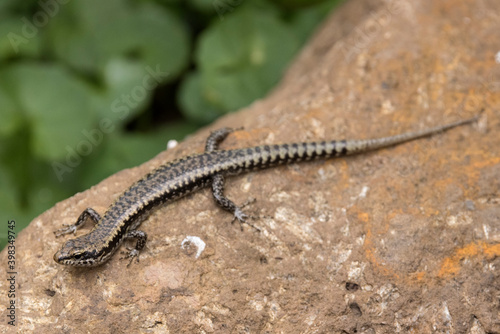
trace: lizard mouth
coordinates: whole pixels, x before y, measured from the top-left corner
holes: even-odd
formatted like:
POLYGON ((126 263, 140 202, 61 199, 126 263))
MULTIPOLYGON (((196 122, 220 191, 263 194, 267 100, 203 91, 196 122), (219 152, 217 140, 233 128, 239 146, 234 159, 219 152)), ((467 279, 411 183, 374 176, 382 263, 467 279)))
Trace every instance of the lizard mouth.
POLYGON ((73 256, 66 254, 60 250, 54 254, 53 258, 55 262, 59 264, 77 267, 92 267, 97 265, 97 262, 93 259, 92 258, 84 259, 80 258, 78 259, 73 256))

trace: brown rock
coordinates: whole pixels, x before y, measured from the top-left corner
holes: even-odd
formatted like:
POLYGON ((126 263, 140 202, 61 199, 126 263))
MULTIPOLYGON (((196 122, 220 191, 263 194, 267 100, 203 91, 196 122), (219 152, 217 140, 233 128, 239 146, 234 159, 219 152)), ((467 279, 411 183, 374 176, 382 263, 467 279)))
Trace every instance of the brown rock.
MULTIPOLYGON (((227 116, 174 148, 139 167, 117 173, 94 187, 60 203, 37 218, 16 239, 16 328, 7 325, 8 293, 0 293, 1 332, 72 333, 492 333, 500 332, 500 191, 500 75, 498 34, 500 30, 500 2, 494 0, 472 1, 373 1, 351 0, 335 13, 307 46, 274 93, 241 112, 227 116), (65 223, 72 223, 87 206, 102 212, 134 180, 165 161, 202 150, 208 131, 224 126, 246 127, 228 138, 221 146, 231 148, 301 140, 380 137, 474 116, 482 108, 486 111, 477 125, 458 128, 444 134, 361 156, 286 166, 229 178, 226 193, 239 204, 254 196, 258 201, 246 210, 250 213, 271 216, 254 222, 263 232, 229 225, 230 215, 216 206, 206 189, 158 210, 140 227, 150 236, 140 262, 128 268, 117 254, 105 265, 91 269, 66 268, 55 263, 51 258, 67 237, 55 239, 52 232, 65 223), (180 246, 187 236, 198 236, 207 246, 197 259, 195 244, 180 246)), ((2 277, 8 277, 6 249, 0 255, 2 277)), ((8 280, 0 282, 1 292, 9 289, 8 280)))

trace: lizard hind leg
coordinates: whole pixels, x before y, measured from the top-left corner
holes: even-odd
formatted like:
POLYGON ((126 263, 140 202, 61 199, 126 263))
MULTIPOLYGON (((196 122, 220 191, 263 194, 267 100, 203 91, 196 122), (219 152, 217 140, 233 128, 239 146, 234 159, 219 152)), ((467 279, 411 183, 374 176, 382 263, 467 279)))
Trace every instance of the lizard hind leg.
POLYGON ((242 205, 238 206, 232 201, 224 195, 224 176, 220 174, 216 174, 212 179, 212 193, 217 204, 222 208, 227 211, 231 212, 234 216, 231 222, 232 224, 236 219, 240 224, 241 231, 243 228, 242 224, 246 224, 252 227, 256 230, 260 232, 259 228, 248 222, 248 219, 258 219, 258 217, 245 214, 242 209, 246 206, 256 201, 255 199, 251 199, 247 201, 242 205))
MULTIPOLYGON (((242 225, 245 223, 250 226, 259 231, 261 230, 246 220, 250 219, 254 219, 257 217, 250 216, 244 213, 242 209, 249 204, 255 202, 255 199, 249 200, 240 207, 224 195, 224 176, 221 174, 217 174, 212 177, 212 193, 217 204, 225 210, 231 212, 234 216, 232 223, 236 220, 239 221, 241 229, 243 230, 242 225)), ((242 128, 235 129, 229 128, 222 128, 211 133, 206 142, 205 149, 206 152, 211 152, 217 150, 220 143, 231 133, 237 130, 241 130, 242 128)))

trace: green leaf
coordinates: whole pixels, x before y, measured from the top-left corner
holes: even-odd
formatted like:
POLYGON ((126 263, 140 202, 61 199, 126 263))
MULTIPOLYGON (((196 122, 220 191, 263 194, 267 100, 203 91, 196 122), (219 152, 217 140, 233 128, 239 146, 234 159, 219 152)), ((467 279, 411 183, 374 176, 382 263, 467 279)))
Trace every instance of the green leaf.
POLYGON ((32 12, 34 8, 37 8, 37 4, 41 3, 40 2, 39 0, 27 0, 23 1, 7 0, 2 0, 2 4, 0 7, 0 9, 5 9, 18 16, 22 13, 23 15, 24 13, 27 17, 31 19, 32 12), (2 7, 5 6, 5 8, 2 7))
POLYGON ((133 10, 133 16, 136 20, 135 27, 131 36, 139 46, 139 53, 147 66, 154 68, 158 67, 160 71, 170 75, 162 77, 162 82, 169 82, 176 78, 188 64, 190 51, 189 38, 186 28, 180 19, 172 12, 152 4, 148 4, 133 10))
POLYGON ((16 0, 4 0, 0 2, 0 9, 1 13, 4 13, 10 10, 17 2, 16 0))
POLYGON ((87 86, 62 68, 54 65, 40 65, 28 63, 19 63, 0 71, 0 76, 13 94, 10 98, 15 101, 15 106, 18 112, 25 116, 30 125, 32 150, 36 156, 49 161, 63 158, 66 154, 66 147, 76 148, 83 137, 82 131, 91 128, 94 121, 94 114, 90 108, 90 92, 87 86))
POLYGON ((181 84, 178 97, 178 102, 182 109, 184 116, 198 123, 206 124, 214 120, 222 114, 223 114, 223 110, 217 109, 207 103, 207 99, 203 98, 203 93, 201 87, 201 79, 200 74, 196 72, 192 72, 187 75, 181 84))
POLYGON ((149 104, 152 94, 159 83, 153 77, 148 71, 152 71, 149 67, 145 69, 139 62, 116 58, 109 61, 106 65, 103 72, 103 78, 106 88, 100 91, 99 94, 93 102, 93 108, 97 111, 101 118, 109 119, 115 126, 120 126, 141 112, 149 104))
MULTIPOLYGON (((216 10, 218 5, 220 4, 222 6, 227 6, 225 2, 230 2, 227 0, 188 0, 189 4, 194 8, 200 12, 206 14, 215 14, 215 10, 216 10)), ((229 1, 233 2, 233 0, 229 1)))
POLYGON ((272 0, 270 1, 278 5, 292 9, 294 8, 297 9, 304 7, 314 6, 315 5, 323 3, 329 1, 321 0, 272 0))
POLYGON ((27 209, 31 219, 32 218, 42 213, 51 207, 57 202, 62 200, 72 195, 79 190, 76 183, 66 177, 61 180, 56 173, 51 164, 37 160, 34 160, 32 164, 30 172, 31 183, 27 193, 27 200, 28 204, 27 209))
POLYGON ((193 2, 197 2, 201 5, 211 5, 213 10, 217 15, 219 20, 225 20, 227 17, 240 10, 239 8, 248 7, 250 6, 254 10, 260 13, 266 13, 266 15, 274 16, 278 17, 282 14, 280 8, 275 5, 268 0, 254 0, 250 2, 242 0, 190 0, 193 2))
POLYGON ((17 112, 16 104, 12 96, 3 86, 7 83, 3 80, 0 84, 0 120, 1 118, 0 127, 0 136, 7 136, 11 134, 19 127, 22 122, 22 116, 17 112))
POLYGON ((21 18, 17 17, 10 17, 0 18, 0 60, 15 56, 28 56, 33 57, 39 55, 41 44, 40 29, 32 25, 26 16, 21 18))
POLYGON ((174 79, 188 63, 189 44, 187 31, 183 24, 172 12, 153 3, 146 2, 134 4, 124 0, 109 0, 104 2, 96 0, 89 0, 85 2, 71 2, 62 7, 60 12, 49 24, 47 38, 53 46, 57 56, 79 70, 86 71, 99 75, 111 60, 116 58, 123 59, 135 60, 141 63, 143 67, 160 67, 161 71, 170 73, 161 79, 163 83, 174 79))
POLYGON ((0 182, 2 185, 2 190, 0 193, 0 213, 2 213, 1 220, 2 224, 4 224, 6 220, 11 213, 17 213, 20 211, 19 204, 18 206, 20 195, 19 190, 14 181, 8 174, 1 164, 0 167, 0 182))
POLYGON ((210 105, 227 111, 237 109, 247 105, 256 99, 263 97, 280 79, 289 62, 299 48, 298 39, 291 33, 286 25, 279 21, 276 15, 260 12, 250 6, 243 6, 223 20, 216 23, 204 32, 199 42, 196 59, 201 71, 201 82, 203 94, 210 105))

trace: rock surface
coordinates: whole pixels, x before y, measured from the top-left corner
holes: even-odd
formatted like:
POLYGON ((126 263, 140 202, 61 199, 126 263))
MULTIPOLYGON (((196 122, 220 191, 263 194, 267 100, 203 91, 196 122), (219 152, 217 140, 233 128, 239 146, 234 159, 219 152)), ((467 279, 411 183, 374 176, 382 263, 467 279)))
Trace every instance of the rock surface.
MULTIPOLYGON (((59 203, 33 221, 16 239, 16 327, 7 326, 8 280, 0 280, 1 333, 433 333, 500 333, 500 82, 500 2, 493 0, 471 1, 375 1, 351 0, 331 16, 297 59, 278 88, 265 99, 240 112, 228 116, 143 165, 117 173, 88 190, 59 203), (227 195, 239 204, 254 196, 258 201, 246 209, 249 214, 267 216, 254 222, 263 232, 228 224, 232 217, 215 205, 207 188, 156 211, 140 226, 150 237, 139 262, 127 267, 117 254, 105 265, 91 269, 66 268, 55 263, 51 258, 67 237, 55 239, 52 232, 65 224, 72 223, 87 206, 102 212, 129 184, 163 162, 202 150, 208 131, 225 126, 245 128, 226 139, 223 149, 302 140, 381 137, 474 116, 481 109, 485 110, 478 124, 461 127, 433 137, 360 156, 286 166, 230 178, 227 182, 227 195), (195 240, 201 240, 207 245, 198 258, 195 240), (199 237, 191 241, 180 245, 187 237, 199 237)), ((2 277, 8 277, 6 249, 0 255, 2 277)))

